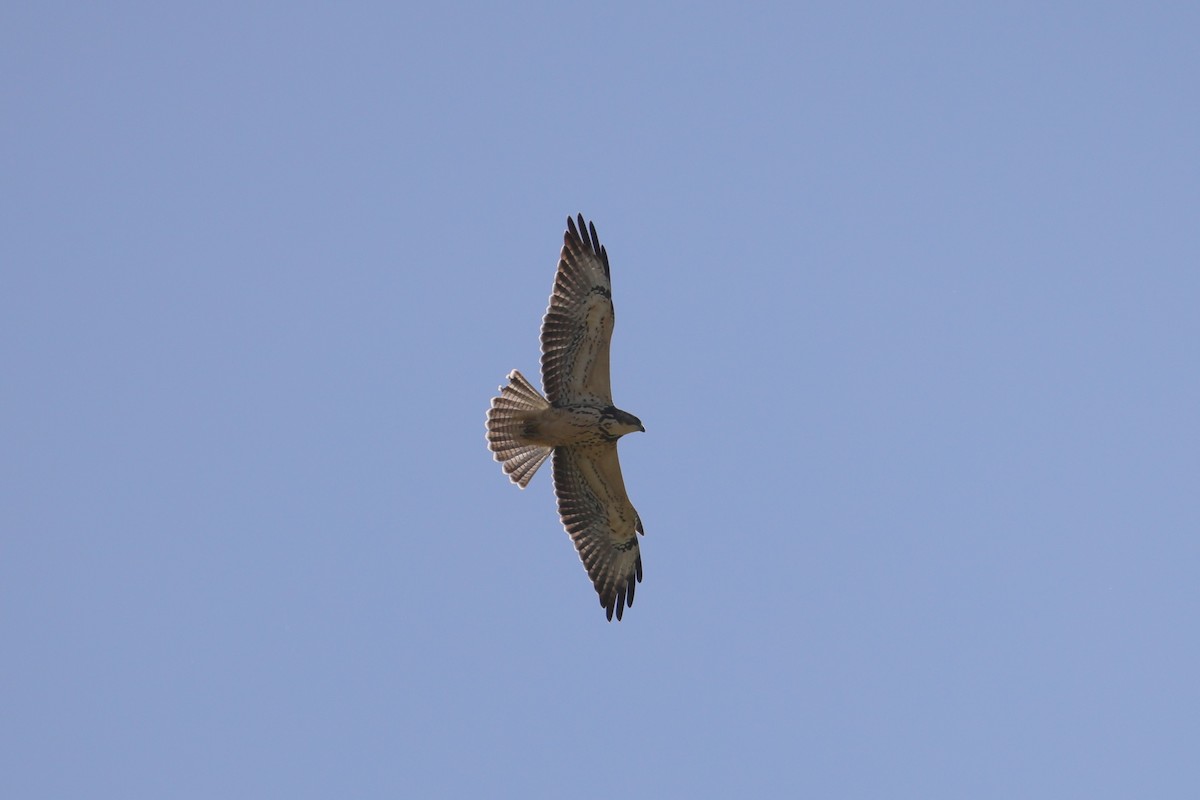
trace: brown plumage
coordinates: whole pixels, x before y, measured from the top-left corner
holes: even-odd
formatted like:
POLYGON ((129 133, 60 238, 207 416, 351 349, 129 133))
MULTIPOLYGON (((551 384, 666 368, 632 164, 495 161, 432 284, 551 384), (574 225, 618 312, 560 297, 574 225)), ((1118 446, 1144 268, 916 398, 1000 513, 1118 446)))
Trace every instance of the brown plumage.
POLYGON ((626 433, 645 430, 638 418, 613 406, 610 385, 609 352, 614 319, 607 251, 599 242, 594 225, 586 225, 581 214, 577 223, 569 217, 555 281, 541 331, 543 396, 515 369, 489 409, 487 423, 489 447, 511 480, 523 489, 541 464, 553 453, 554 484, 561 521, 574 543, 608 617, 622 618, 624 608, 632 605, 636 585, 643 578, 638 536, 644 529, 626 492, 617 455, 617 440, 626 433))

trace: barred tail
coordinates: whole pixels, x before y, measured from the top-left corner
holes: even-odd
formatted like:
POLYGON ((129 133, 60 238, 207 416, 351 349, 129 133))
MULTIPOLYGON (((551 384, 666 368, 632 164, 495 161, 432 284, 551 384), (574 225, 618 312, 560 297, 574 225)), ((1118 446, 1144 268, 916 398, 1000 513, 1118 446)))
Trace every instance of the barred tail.
POLYGON ((492 400, 486 422, 489 447, 497 461, 501 462, 504 471, 521 489, 525 488, 539 467, 552 452, 552 448, 526 443, 521 436, 531 412, 536 413, 550 408, 549 402, 518 371, 514 370, 508 375, 509 383, 500 388, 500 395, 492 400))

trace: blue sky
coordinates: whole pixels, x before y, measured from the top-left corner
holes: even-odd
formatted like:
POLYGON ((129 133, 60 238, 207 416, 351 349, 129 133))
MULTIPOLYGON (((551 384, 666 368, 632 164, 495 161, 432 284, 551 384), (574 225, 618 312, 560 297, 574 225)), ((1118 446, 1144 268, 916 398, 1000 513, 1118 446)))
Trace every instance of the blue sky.
POLYGON ((730 797, 933 798, 1194 797, 1200 789, 1200 593, 1200 377, 1200 115, 1196 93, 1198 11, 1188 4, 792 4, 704 10, 691 4, 457 7, 15 3, 0 14, 0 611, 0 793, 7 797, 730 797), (483 412, 509 369, 537 374, 539 331, 566 217, 593 218, 610 253, 617 318, 612 357, 615 401, 647 425, 620 445, 626 484, 645 524, 645 579, 623 623, 608 624, 556 514, 548 470, 520 493, 485 450, 483 412))

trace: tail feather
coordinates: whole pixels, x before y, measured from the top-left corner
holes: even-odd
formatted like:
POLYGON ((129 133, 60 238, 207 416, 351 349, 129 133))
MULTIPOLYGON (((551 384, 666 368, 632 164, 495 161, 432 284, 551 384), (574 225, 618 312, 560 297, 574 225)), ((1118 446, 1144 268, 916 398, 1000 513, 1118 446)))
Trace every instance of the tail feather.
POLYGON ((523 489, 553 450, 548 447, 530 444, 523 440, 522 432, 531 412, 539 412, 550 407, 549 402, 518 371, 514 370, 508 375, 509 383, 500 389, 501 394, 493 399, 487 415, 487 436, 490 449, 510 479, 523 489))

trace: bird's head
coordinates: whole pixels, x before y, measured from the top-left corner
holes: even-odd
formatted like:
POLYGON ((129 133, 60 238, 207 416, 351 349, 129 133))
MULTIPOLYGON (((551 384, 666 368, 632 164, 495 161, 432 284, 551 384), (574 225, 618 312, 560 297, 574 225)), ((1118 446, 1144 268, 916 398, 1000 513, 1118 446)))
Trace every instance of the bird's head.
POLYGON ((603 410, 600 421, 600 427, 604 434, 614 440, 626 434, 634 432, 645 432, 644 426, 637 417, 614 407, 610 406, 603 410))

